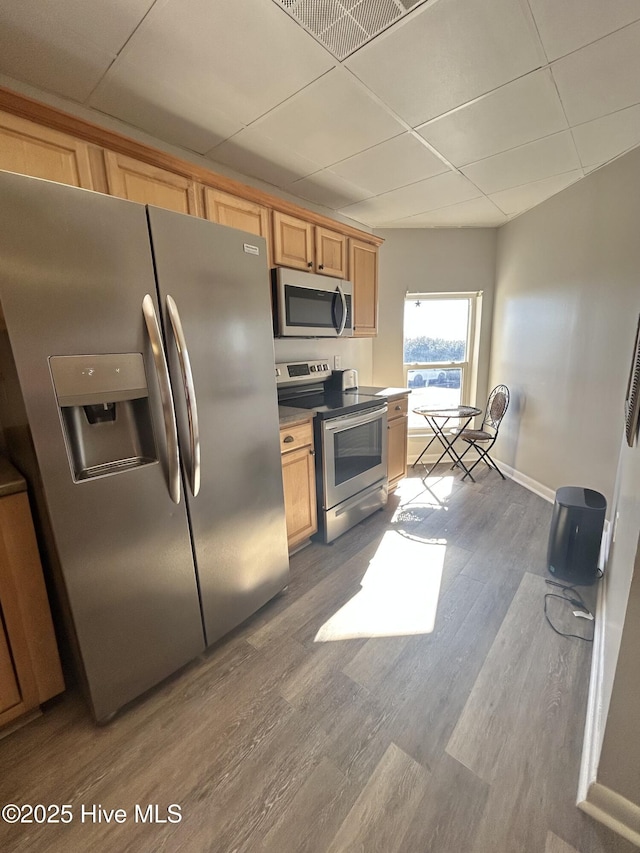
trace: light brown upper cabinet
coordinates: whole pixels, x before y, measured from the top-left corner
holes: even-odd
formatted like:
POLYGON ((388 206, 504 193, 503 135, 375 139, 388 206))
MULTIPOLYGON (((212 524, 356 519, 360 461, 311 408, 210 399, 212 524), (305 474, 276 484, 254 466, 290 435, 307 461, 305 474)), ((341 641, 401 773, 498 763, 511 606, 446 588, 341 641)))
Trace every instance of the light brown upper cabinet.
POLYGON ((354 321, 354 336, 359 337, 377 336, 378 279, 377 249, 374 245, 350 238, 349 265, 349 277, 353 285, 354 321))
POLYGON ((87 143, 59 132, 7 113, 0 113, 0 169, 39 178, 88 189, 93 188, 87 143))
POLYGON ((194 181, 183 176, 112 151, 105 151, 105 164, 110 194, 136 202, 153 205, 178 212, 194 215, 199 214, 194 181))
POLYGON ((315 225, 302 219, 275 210, 273 210, 274 264, 347 279, 347 238, 339 232, 315 225))
POLYGON ((316 225, 315 230, 316 262, 315 267, 316 271, 323 274, 337 277, 343 279, 347 279, 347 240, 345 236, 337 232, 316 225))
POLYGON ((204 216, 210 221, 241 230, 264 237, 267 242, 267 256, 268 266, 271 267, 270 235, 270 212, 268 208, 254 202, 205 186, 204 191, 204 216))
POLYGON ((273 264, 311 271, 314 265, 314 226, 310 223, 274 209, 273 214, 273 264))

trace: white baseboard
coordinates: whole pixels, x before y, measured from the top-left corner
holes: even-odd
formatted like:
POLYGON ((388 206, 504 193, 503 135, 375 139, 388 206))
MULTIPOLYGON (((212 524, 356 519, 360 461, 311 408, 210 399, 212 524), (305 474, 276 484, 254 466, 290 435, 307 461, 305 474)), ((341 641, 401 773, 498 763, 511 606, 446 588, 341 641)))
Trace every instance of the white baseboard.
POLYGON ((508 477, 544 499, 552 503, 555 501, 555 491, 524 474, 518 471, 509 465, 496 458, 496 463, 504 473, 508 477))
POLYGON ((606 606, 605 582, 598 584, 594 630, 594 635, 586 716, 577 797, 578 805, 587 800, 589 788, 596 781, 605 723, 603 704, 603 687, 605 643, 604 642, 606 606))
POLYGON ((594 781, 589 787, 585 799, 578 802, 578 807, 593 818, 611 829, 635 845, 640 847, 640 807, 609 788, 594 781))

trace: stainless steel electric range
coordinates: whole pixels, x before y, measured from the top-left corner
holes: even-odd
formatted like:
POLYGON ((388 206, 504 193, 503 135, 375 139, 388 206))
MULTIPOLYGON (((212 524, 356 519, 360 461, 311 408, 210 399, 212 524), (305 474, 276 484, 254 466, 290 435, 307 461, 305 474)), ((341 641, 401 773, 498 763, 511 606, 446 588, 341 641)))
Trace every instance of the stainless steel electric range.
POLYGON ((362 394, 357 389, 343 390, 333 386, 331 369, 326 361, 310 361, 281 363, 276 365, 276 377, 279 405, 313 410, 314 414, 314 427, 319 536, 325 543, 331 542, 359 522, 386 504, 388 487, 387 472, 387 404, 378 397, 362 394))

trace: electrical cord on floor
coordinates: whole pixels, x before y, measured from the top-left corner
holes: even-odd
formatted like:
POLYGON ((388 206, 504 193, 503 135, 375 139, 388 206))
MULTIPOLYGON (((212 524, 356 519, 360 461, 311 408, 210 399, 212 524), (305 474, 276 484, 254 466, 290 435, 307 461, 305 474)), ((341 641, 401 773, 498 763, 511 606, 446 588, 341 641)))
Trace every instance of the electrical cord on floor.
POLYGON ((581 609, 590 616, 592 616, 580 594, 572 585, 566 585, 547 579, 546 580, 547 584, 560 588, 563 593, 571 592, 571 595, 552 593, 546 593, 544 596, 544 614, 547 622, 554 632, 563 637, 580 639, 586 642, 593 642, 593 637, 585 637, 575 634, 562 632, 553 625, 547 611, 547 602, 549 598, 556 598, 569 603, 573 606, 581 609))

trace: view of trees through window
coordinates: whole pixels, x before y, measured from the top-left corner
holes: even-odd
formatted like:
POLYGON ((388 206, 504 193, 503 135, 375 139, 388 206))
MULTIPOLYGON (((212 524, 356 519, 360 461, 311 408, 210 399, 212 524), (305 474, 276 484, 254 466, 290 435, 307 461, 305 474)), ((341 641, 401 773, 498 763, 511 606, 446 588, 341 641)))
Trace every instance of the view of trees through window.
POLYGON ((442 338, 433 338, 422 335, 421 336, 405 340, 404 347, 404 363, 409 364, 415 363, 448 362, 461 361, 465 359, 466 340, 446 340, 442 338))
MULTIPOLYGON (((450 298, 436 298, 418 294, 408 294, 405 301, 404 328, 404 360, 407 384, 412 390, 410 410, 421 406, 438 407, 458 406, 462 401, 463 387, 468 358, 468 347, 470 300, 459 296, 450 298)), ((411 412, 408 427, 416 429, 424 429, 424 418, 411 412)))

